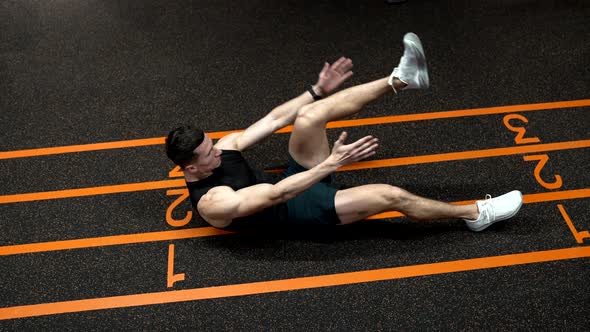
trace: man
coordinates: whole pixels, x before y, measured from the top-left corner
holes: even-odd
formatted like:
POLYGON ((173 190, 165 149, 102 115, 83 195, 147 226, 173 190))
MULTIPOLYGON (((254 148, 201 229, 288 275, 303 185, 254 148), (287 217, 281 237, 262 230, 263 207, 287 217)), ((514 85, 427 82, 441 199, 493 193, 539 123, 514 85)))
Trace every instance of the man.
POLYGON ((223 228, 239 223, 252 223, 263 220, 284 224, 349 224, 381 212, 396 210, 415 220, 450 218, 463 218, 472 231, 481 231, 494 223, 515 216, 522 204, 522 193, 515 191, 467 205, 453 205, 416 196, 403 189, 386 184, 372 184, 340 190, 332 184, 330 175, 340 167, 372 156, 378 146, 378 140, 370 135, 346 145, 347 133, 343 132, 330 151, 325 128, 327 122, 355 114, 371 101, 390 93, 410 89, 424 89, 430 87, 425 57, 420 39, 413 32, 404 35, 404 53, 399 64, 390 76, 338 92, 324 99, 352 75, 352 60, 343 57, 331 65, 325 64, 316 83, 308 91, 278 107, 242 132, 227 135, 215 143, 201 130, 186 125, 171 131, 166 140, 166 146, 168 157, 183 169, 193 205, 201 217, 214 227, 223 228), (250 168, 241 153, 288 124, 295 124, 289 142, 289 166, 279 179, 271 179, 269 175, 250 168))

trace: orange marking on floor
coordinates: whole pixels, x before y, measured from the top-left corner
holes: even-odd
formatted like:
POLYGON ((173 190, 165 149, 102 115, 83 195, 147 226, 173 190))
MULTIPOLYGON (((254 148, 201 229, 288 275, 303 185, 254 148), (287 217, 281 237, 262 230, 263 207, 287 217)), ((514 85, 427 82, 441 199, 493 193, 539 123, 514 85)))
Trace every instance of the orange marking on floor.
POLYGON ((520 144, 539 143, 540 141, 539 137, 535 137, 523 138, 526 132, 526 128, 522 127, 517 127, 510 124, 510 120, 517 119, 525 123, 528 123, 528 119, 520 114, 509 114, 504 117, 503 122, 506 127, 511 131, 517 133, 517 136, 515 138, 515 143, 520 144))
POLYGON ((167 286, 168 288, 172 288, 174 284, 174 283, 185 280, 185 273, 181 273, 175 274, 174 271, 174 251, 175 245, 173 244, 169 244, 168 264, 167 275, 167 286))
POLYGON ((251 295, 319 288, 416 277, 460 272, 505 267, 527 264, 586 258, 590 257, 590 246, 513 254, 416 265, 325 275, 277 280, 190 289, 108 297, 8 307, 0 309, 0 320, 88 311, 171 303, 251 295))
POLYGON ((590 188, 585 188, 583 189, 570 190, 560 191, 556 191, 540 193, 523 195, 523 203, 528 204, 546 202, 552 201, 563 200, 577 199, 586 198, 590 197, 590 188))
POLYGON ((97 143, 77 145, 54 147, 32 149, 12 151, 0 152, 0 159, 9 159, 29 157, 60 154, 103 150, 145 146, 156 145, 162 145, 165 141, 165 137, 157 137, 155 138, 138 139, 121 141, 97 143))
MULTIPOLYGON (((590 106, 590 99, 554 102, 515 105, 459 110, 436 112, 390 116, 360 119, 336 121, 327 124, 327 129, 340 128, 406 122, 431 120, 475 116, 499 114, 505 113, 549 110, 590 106)), ((164 144, 166 137, 157 137, 155 138, 137 139, 131 140, 78 145, 21 150, 0 152, 0 159, 9 159, 30 157, 59 154, 84 152, 109 149, 130 148, 142 146, 157 145, 164 144)), ((207 133, 211 138, 218 139, 226 135, 244 130, 232 130, 207 133)), ((276 133, 288 133, 292 131, 292 126, 288 126, 277 131, 276 133)))
POLYGON ((550 183, 543 180, 541 176, 541 172, 544 167, 549 160, 549 156, 546 154, 541 155, 528 155, 522 158, 526 161, 538 161, 538 162, 534 170, 534 176, 538 183, 542 186, 547 189, 557 189, 562 187, 563 183, 561 176, 558 174, 554 174, 555 181, 550 183))
POLYGON ((142 233, 123 235, 117 235, 101 237, 78 239, 35 243, 4 246, 0 247, 0 256, 20 254, 77 249, 108 246, 154 242, 195 238, 222 235, 233 234, 233 232, 210 227, 200 227, 198 228, 142 233))
MULTIPOLYGON (((552 201, 576 199, 586 198, 590 197, 590 188, 582 189, 550 192, 533 194, 527 194, 523 195, 523 203, 526 204, 539 203, 552 201)), ((403 216, 403 214, 397 211, 386 212, 377 214, 369 217, 367 219, 371 220, 391 218, 395 218, 403 216)), ((474 204, 476 200, 465 200, 467 201, 451 202, 451 204, 460 205, 474 204)))
POLYGON ((189 193, 188 188, 182 188, 180 189, 175 189, 166 191, 167 196, 178 195, 180 196, 168 206, 166 213, 166 220, 169 225, 175 227, 182 227, 188 224, 192 219, 193 213, 192 209, 185 212, 185 217, 179 220, 173 217, 173 210, 183 201, 189 198, 189 193))
MULTIPOLYGON (((200 228, 134 234, 70 240, 37 243, 0 246, 0 256, 14 255, 19 254, 54 251, 109 246, 162 241, 195 238, 211 236, 234 234, 234 232, 219 229, 211 227, 198 227, 200 228)), ((553 192, 530 194, 523 195, 523 202, 526 204, 565 200, 586 198, 590 198, 590 188, 581 189, 553 192)), ((381 213, 370 217, 369 220, 403 217, 402 213, 395 211, 381 213)), ((467 200, 451 203, 460 205, 471 204, 476 200, 467 200)))
POLYGON ((347 171, 363 169, 400 166, 462 160, 495 157, 530 153, 571 149, 586 148, 590 147, 590 140, 579 140, 564 142, 540 144, 487 149, 457 152, 446 153, 418 156, 396 158, 377 160, 363 161, 342 167, 338 171, 347 171))
POLYGON ((141 191, 163 189, 167 189, 177 187, 186 187, 185 179, 174 179, 172 180, 164 180, 138 183, 104 186, 53 191, 32 193, 18 194, 0 196, 0 204, 34 201, 45 200, 69 198, 88 196, 109 194, 141 191))
POLYGON ((557 204, 558 209, 559 209, 562 216, 566 222, 577 243, 581 244, 584 242, 584 238, 590 238, 590 233, 587 231, 577 231, 571 219, 565 210, 565 209, 562 204, 557 204))
MULTIPOLYGON (((529 145, 458 152, 396 158, 358 162, 338 169, 338 172, 364 169, 390 167, 420 164, 462 160, 503 156, 545 151, 551 151, 571 149, 586 148, 590 147, 590 140, 575 141, 529 145)), ((186 186, 184 179, 177 179, 129 184, 124 184, 107 186, 32 193, 5 195, 0 197, 0 204, 14 203, 31 201, 70 198, 84 196, 108 194, 137 191, 182 187, 186 186)))

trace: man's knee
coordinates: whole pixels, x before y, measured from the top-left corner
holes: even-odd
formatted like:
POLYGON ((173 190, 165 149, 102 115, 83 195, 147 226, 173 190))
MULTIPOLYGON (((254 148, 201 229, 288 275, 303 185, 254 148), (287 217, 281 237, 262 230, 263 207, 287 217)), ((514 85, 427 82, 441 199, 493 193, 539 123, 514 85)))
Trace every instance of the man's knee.
POLYGON ((407 201, 409 197, 409 193, 405 190, 401 188, 389 185, 384 185, 382 192, 382 197, 387 201, 390 206, 403 206, 407 201))
POLYGON ((315 124, 319 123, 324 122, 325 115, 323 111, 322 113, 321 106, 317 101, 316 103, 305 105, 298 109, 296 121, 302 124, 315 124))

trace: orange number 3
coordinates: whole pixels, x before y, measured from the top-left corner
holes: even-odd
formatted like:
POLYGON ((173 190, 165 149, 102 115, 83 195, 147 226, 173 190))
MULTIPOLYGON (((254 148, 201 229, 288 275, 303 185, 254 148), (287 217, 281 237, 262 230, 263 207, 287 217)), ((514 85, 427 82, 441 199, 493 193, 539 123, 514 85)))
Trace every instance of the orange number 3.
POLYGON ((515 139, 515 143, 518 144, 536 143, 540 142, 540 139, 536 137, 524 138, 525 131, 527 130, 523 127, 515 127, 510 124, 510 120, 517 119, 525 123, 528 123, 528 119, 522 115, 516 114, 507 114, 503 119, 504 124, 509 130, 518 133, 515 139))

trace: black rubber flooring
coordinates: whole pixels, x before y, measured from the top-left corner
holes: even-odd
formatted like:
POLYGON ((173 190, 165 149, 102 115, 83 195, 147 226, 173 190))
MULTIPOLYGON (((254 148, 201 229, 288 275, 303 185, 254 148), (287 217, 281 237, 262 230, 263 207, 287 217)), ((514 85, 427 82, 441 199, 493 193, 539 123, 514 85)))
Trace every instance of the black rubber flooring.
MULTIPOLYGON (((588 214, 590 203, 590 4, 586 1, 410 1, 394 6, 382 1, 206 1, 188 0, 54 1, 0 1, 0 330, 405 330, 587 330, 590 313, 590 221, 588 214), (383 144, 374 160, 430 155, 426 161, 337 173, 336 180, 347 185, 388 182, 421 195, 452 202, 478 199, 519 188, 525 195, 525 205, 516 217, 480 233, 471 233, 460 220, 415 223, 398 216, 336 228, 262 229, 236 234, 203 234, 211 229, 195 216, 184 226, 172 227, 165 216, 179 194, 166 194, 175 184, 149 190, 146 183, 166 181, 173 166, 164 156, 162 142, 141 147, 129 140, 160 138, 180 123, 192 123, 214 132, 242 129, 281 103, 303 92, 307 84, 314 83, 324 61, 333 61, 342 55, 353 58, 355 74, 346 87, 389 75, 402 53, 401 36, 410 30, 423 40, 430 70, 431 88, 425 91, 405 91, 373 103, 355 117, 357 126, 346 128, 353 138, 373 133, 383 144), (442 112, 425 121, 412 118, 366 125, 363 119, 442 112), (87 146, 91 151, 64 153, 40 148, 87 146), (442 153, 485 151, 468 157, 440 160, 442 153), (139 188, 102 193, 106 186, 143 183, 139 188), (99 150, 96 143, 121 141, 132 146, 99 150), (518 130, 538 142, 515 142, 518 130), (443 115, 455 110, 468 110, 452 118, 443 115), (185 276, 168 288, 171 275, 185 276), (75 197, 55 198, 56 191, 62 191, 75 197), (85 195, 71 189, 95 188, 85 195), (493 157, 488 151, 506 148, 493 157)), ((286 164, 288 134, 278 134, 245 155, 257 168, 270 169, 286 164)), ((191 208, 184 199, 172 211, 173 219, 182 219, 191 208)), ((343 129, 329 129, 331 141, 343 129)))

